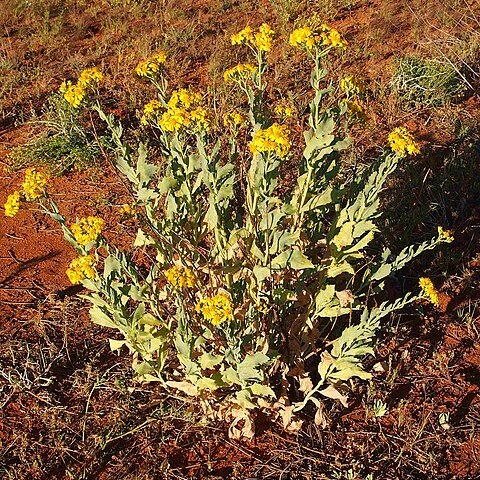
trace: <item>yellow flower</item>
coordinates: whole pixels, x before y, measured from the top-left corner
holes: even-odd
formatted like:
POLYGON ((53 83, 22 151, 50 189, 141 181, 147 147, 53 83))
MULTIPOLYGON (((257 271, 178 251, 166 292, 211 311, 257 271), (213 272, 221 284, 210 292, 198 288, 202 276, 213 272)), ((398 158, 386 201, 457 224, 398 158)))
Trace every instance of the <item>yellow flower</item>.
POLYGON ((280 157, 285 157, 288 153, 291 147, 291 144, 289 138, 289 133, 288 127, 275 123, 266 129, 260 129, 255 132, 254 137, 249 146, 252 153, 256 154, 264 152, 274 152, 280 157))
POLYGON ((423 294, 430 302, 436 306, 440 304, 438 291, 435 288, 430 278, 422 277, 419 281, 419 285, 421 289, 423 294))
POLYGON ((74 84, 68 83, 64 95, 65 100, 74 108, 78 108, 86 96, 86 89, 84 85, 80 84, 74 84))
POLYGON ((342 38, 340 34, 336 29, 332 28, 325 24, 323 24, 319 28, 320 32, 319 34, 322 40, 322 45, 345 49, 348 43, 344 38, 342 38))
POLYGON ((399 157, 403 157, 408 154, 413 155, 420 153, 419 145, 416 142, 413 136, 406 128, 402 127, 397 127, 389 134, 388 139, 392 151, 396 153, 399 157))
POLYGON ((240 126, 246 122, 246 117, 237 111, 233 111, 228 113, 223 116, 223 125, 228 128, 235 130, 240 127, 240 126))
POLYGON ((124 217, 131 217, 135 215, 135 205, 133 204, 131 205, 127 204, 123 204, 123 205, 119 207, 119 213, 124 217))
POLYGON ((161 129, 167 132, 178 132, 184 127, 189 127, 193 130, 198 131, 208 131, 210 127, 210 116, 207 110, 200 105, 202 98, 201 94, 192 91, 188 89, 180 89, 173 91, 168 103, 168 109, 162 115, 158 123, 161 129))
POLYGON ((448 243, 450 243, 454 241, 454 239, 453 232, 450 230, 446 230, 442 228, 444 227, 438 226, 438 234, 440 239, 448 243))
POLYGON ((169 269, 165 271, 165 275, 169 283, 176 289, 191 288, 195 286, 196 278, 194 274, 190 268, 181 266, 174 266, 169 269))
POLYGON ((72 284, 79 284, 86 278, 90 279, 95 278, 96 274, 95 268, 95 258, 91 255, 84 255, 86 256, 81 256, 74 259, 71 262, 68 269, 66 270, 66 274, 72 284))
POLYGON ((249 76, 256 72, 256 68, 250 64, 240 64, 228 69, 224 73, 224 82, 233 81, 239 82, 251 77, 249 76))
POLYGON ((91 87, 100 82, 103 81, 104 77, 103 73, 96 67, 88 68, 82 71, 78 80, 78 85, 86 87, 91 87))
POLYGON ((365 87, 364 83, 362 79, 353 75, 348 76, 343 78, 340 82, 340 87, 342 91, 344 91, 347 96, 348 97, 352 95, 357 95, 362 96, 365 92, 365 87))
POLYGON ((14 192, 8 195, 7 200, 4 205, 5 212, 5 216, 9 217, 13 217, 18 213, 20 206, 20 192, 18 191, 14 191, 14 192))
POLYGON ((165 63, 166 61, 166 56, 165 52, 161 51, 155 54, 154 54, 145 60, 139 62, 135 69, 135 73, 140 77, 155 77, 165 63))
POLYGON ((181 108, 177 109, 178 108, 173 109, 169 108, 166 112, 163 113, 158 123, 161 129, 167 132, 177 132, 183 127, 189 126, 191 122, 189 113, 185 109, 181 108))
POLYGON ((327 47, 336 47, 345 49, 348 44, 346 40, 342 38, 340 34, 336 29, 332 28, 325 24, 322 24, 319 28, 314 31, 307 26, 296 29, 290 33, 289 44, 294 47, 304 48, 308 50, 312 50, 316 46, 320 44, 327 47))
POLYGON ((42 196, 46 184, 48 179, 43 173, 38 171, 34 168, 28 168, 25 173, 25 177, 24 181, 22 185, 23 189, 23 193, 27 201, 31 201, 36 199, 42 196))
POLYGON ((216 326, 224 322, 233 320, 233 307, 230 299, 226 294, 220 293, 214 296, 201 299, 196 306, 196 311, 202 314, 205 319, 216 326))
POLYGON ((70 228, 73 234, 76 241, 81 245, 85 246, 92 242, 96 241, 99 236, 104 228, 105 224, 104 220, 98 217, 90 216, 85 218, 81 218, 77 223, 71 225, 70 228))
POLYGON ((293 110, 290 106, 284 105, 276 105, 274 109, 274 113, 279 117, 283 119, 289 118, 293 116, 293 110))
POLYGON ((194 130, 208 132, 210 127, 210 117, 208 112, 204 107, 199 106, 190 112, 190 119, 194 130))
POLYGON ((236 45, 245 44, 254 40, 254 36, 252 28, 249 26, 247 26, 239 32, 238 33, 231 36, 231 43, 232 45, 236 45))
POLYGON ((168 105, 169 108, 190 108, 200 103, 202 98, 200 94, 189 89, 179 89, 173 91, 169 100, 168 105))
POLYGON ((273 38, 275 33, 268 24, 264 23, 259 27, 258 33, 257 31, 254 36, 255 38, 254 42, 256 46, 260 51, 269 52, 271 51, 273 44, 273 38))
POLYGON ((289 39, 289 44, 294 47, 304 47, 310 50, 318 43, 319 37, 314 35, 313 31, 308 27, 301 27, 291 32, 289 39))
POLYGON ((145 104, 143 108, 143 114, 140 120, 141 124, 143 125, 147 125, 149 120, 150 120, 155 116, 156 116, 158 111, 162 108, 162 103, 157 100, 154 99, 145 104))

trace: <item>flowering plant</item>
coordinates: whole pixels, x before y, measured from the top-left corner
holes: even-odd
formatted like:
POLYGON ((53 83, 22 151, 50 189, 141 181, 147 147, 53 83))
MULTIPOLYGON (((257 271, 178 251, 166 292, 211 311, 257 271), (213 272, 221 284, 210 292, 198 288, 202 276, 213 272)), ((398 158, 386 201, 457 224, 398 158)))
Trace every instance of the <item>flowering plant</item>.
MULTIPOLYGON (((132 248, 149 250, 153 259, 147 270, 138 268, 132 256, 108 244, 100 235, 106 224, 100 218, 86 217, 69 226, 53 202, 43 208, 61 224, 66 237, 79 254, 66 272, 72 283, 81 283, 91 292, 85 296, 92 304, 90 315, 95 323, 117 330, 118 337, 109 341, 113 351, 127 348, 133 357, 133 366, 139 380, 160 382, 166 389, 175 389, 197 398, 209 418, 231 419, 231 435, 253 435, 253 413, 260 408, 282 418, 284 427, 293 430, 301 425, 296 416, 310 401, 321 411, 322 398, 334 398, 346 405, 348 386, 353 378, 368 379, 372 375, 362 367, 362 359, 373 352, 374 341, 382 318, 419 298, 411 293, 391 302, 375 303, 376 296, 384 289, 384 280, 422 252, 450 239, 443 229, 436 238, 394 254, 387 248, 378 258, 367 249, 378 231, 379 193, 402 157, 420 151, 413 137, 403 128, 394 130, 389 138, 392 147, 348 185, 339 181, 340 153, 351 145, 344 129, 349 117, 346 99, 328 107, 335 88, 322 85, 327 73, 323 64, 328 53, 348 46, 339 32, 323 24, 316 32, 306 27, 291 32, 290 45, 304 49, 314 62, 311 80, 313 95, 294 189, 287 195, 279 196, 280 167, 292 154, 292 146, 298 143, 284 122, 293 110, 272 109, 281 120, 274 122, 264 99, 267 54, 272 48, 275 32, 265 23, 257 31, 247 27, 231 37, 232 45, 247 45, 255 54, 256 66, 242 64, 225 71, 225 80, 246 93, 248 112, 230 112, 223 118, 226 129, 215 127, 214 116, 204 105, 202 95, 189 89, 174 90, 168 97, 163 68, 166 56, 152 58, 138 65, 136 73, 152 81, 158 96, 144 107, 141 124, 156 129, 166 166, 162 175, 158 165, 149 162, 147 148, 141 143, 136 157, 122 138, 123 127, 97 104, 96 109, 111 133, 117 169, 130 181, 136 199, 134 210, 141 225, 132 248), (239 158, 249 158, 243 192, 235 188, 240 179, 239 158), (251 140, 244 146, 236 133, 250 121, 251 140)), ((361 93, 361 83, 350 76, 341 83, 348 100, 361 93)), ((15 201, 12 197, 7 208, 13 213, 15 201)))

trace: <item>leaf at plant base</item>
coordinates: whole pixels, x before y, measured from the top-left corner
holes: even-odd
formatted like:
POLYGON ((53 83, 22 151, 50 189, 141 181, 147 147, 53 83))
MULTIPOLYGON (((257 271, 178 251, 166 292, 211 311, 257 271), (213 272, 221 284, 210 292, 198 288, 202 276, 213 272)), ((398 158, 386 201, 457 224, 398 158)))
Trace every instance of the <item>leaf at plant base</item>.
POLYGON ((151 314, 147 312, 140 319, 138 323, 141 325, 160 326, 164 324, 161 322, 151 314))
POLYGON ((253 273, 256 279, 258 284, 261 284, 271 273, 271 269, 267 267, 264 267, 259 265, 255 265, 253 269, 253 273))
POLYGON ((249 388, 254 395, 266 397, 270 397, 275 398, 276 396, 273 390, 268 386, 262 384, 256 383, 252 385, 251 384, 249 388))
POLYGON ((172 188, 176 187, 177 182, 176 181, 172 176, 165 176, 159 183, 157 186, 158 190, 161 194, 167 194, 172 188))
POLYGON ((228 432, 229 438, 238 440, 244 437, 250 439, 254 437, 255 431, 255 427, 254 423, 251 419, 247 411, 240 411, 235 417, 229 428, 228 432), (239 427, 242 423, 243 421, 243 425, 239 427))
POLYGON ((252 397, 250 392, 247 388, 242 390, 238 391, 234 400, 233 401, 237 404, 243 409, 252 409, 256 408, 256 404, 252 402, 252 397))
POLYGON ((153 372, 153 367, 147 362, 142 362, 138 363, 135 363, 133 366, 134 369, 137 374, 137 375, 142 376, 153 372))
POLYGON ((347 408, 348 406, 348 400, 347 396, 343 395, 336 387, 332 385, 328 385, 325 389, 319 391, 319 393, 328 398, 339 400, 342 405, 347 408))
POLYGON ((221 363, 223 361, 224 357, 220 355, 214 355, 210 353, 205 353, 199 357, 198 360, 202 369, 210 369, 221 363))
POLYGON ((109 339, 109 342, 111 351, 114 351, 119 349, 125 345, 125 340, 123 340, 109 339))
POLYGON ((364 371, 360 365, 355 365, 357 366, 353 366, 339 370, 330 374, 330 378, 338 379, 339 380, 346 381, 353 377, 357 377, 366 380, 372 378, 372 375, 369 373, 364 371))
POLYGON ((197 387, 199 391, 208 390, 213 391, 219 388, 219 386, 216 381, 212 378, 205 377, 201 377, 196 383, 196 387, 197 387))
POLYGON ((190 396, 197 396, 198 394, 198 389, 196 386, 189 382, 185 381, 167 381, 166 384, 171 387, 179 390, 185 393, 190 396))

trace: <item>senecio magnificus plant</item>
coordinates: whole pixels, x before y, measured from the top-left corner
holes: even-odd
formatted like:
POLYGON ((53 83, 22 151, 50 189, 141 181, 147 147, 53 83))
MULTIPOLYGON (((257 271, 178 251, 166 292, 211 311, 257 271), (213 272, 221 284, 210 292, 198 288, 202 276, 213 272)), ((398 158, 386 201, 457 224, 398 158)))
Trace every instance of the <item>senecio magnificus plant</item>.
MULTIPOLYGON (((349 385, 353 378, 368 379, 372 376, 363 368, 362 361, 372 350, 382 318, 424 296, 411 293, 392 301, 376 302, 387 278, 421 253, 453 238, 440 227, 438 236, 394 255, 387 248, 377 259, 367 248, 378 232, 379 194, 402 157, 420 152, 409 131, 398 127, 389 136, 391 148, 353 180, 341 183, 339 154, 352 144, 345 127, 355 113, 364 112, 357 100, 363 90, 362 82, 350 75, 341 81, 342 100, 331 102, 337 91, 332 82, 325 86, 327 55, 348 45, 337 31, 327 26, 297 29, 290 35, 290 46, 302 49, 312 60, 311 88, 313 92, 295 186, 287 196, 278 196, 279 170, 297 144, 284 120, 293 113, 291 107, 277 106, 271 112, 265 103, 267 56, 271 49, 275 32, 265 23, 256 31, 248 27, 231 37, 232 44, 249 46, 256 63, 236 65, 225 72, 224 79, 247 96, 248 112, 227 112, 222 129, 215 125, 214 115, 204 106, 202 95, 189 89, 174 90, 169 96, 165 72, 166 55, 161 52, 140 63, 135 73, 155 85, 158 97, 145 105, 140 123, 156 132, 166 166, 161 176, 159 166, 148 161, 147 147, 141 143, 135 156, 122 138, 122 126, 97 103, 94 107, 110 130, 117 168, 130 181, 135 198, 135 213, 141 226, 132 249, 148 249, 154 258, 147 270, 136 265, 132 256, 108 244, 101 234, 105 226, 102 218, 88 217, 69 225, 45 192, 39 203, 62 227, 66 238, 79 254, 66 271, 72 283, 81 283, 91 292, 84 297, 92 304, 90 314, 94 323, 116 330, 118 337, 109 341, 112 350, 126 349, 133 357, 133 367, 140 380, 160 382, 162 386, 197 398, 207 417, 231 420, 230 435, 254 435, 253 413, 259 408, 282 419, 285 429, 300 428, 298 414, 310 401, 321 411, 322 397, 334 398, 346 405, 349 385), (243 193, 234 188, 240 178, 238 158, 249 158, 243 193), (244 148, 238 131, 250 128, 248 147, 244 148)), ((79 88, 67 87, 65 99, 76 109, 88 93, 81 82, 79 88)), ((16 214, 22 193, 9 199, 8 212, 16 214)))

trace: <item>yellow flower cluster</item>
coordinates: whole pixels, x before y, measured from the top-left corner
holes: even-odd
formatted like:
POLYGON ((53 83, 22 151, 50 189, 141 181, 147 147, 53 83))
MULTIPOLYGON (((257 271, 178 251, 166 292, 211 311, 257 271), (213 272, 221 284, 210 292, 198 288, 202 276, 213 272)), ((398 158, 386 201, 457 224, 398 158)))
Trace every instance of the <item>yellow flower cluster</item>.
POLYGON ((403 157, 408 154, 413 155, 420 153, 419 145, 416 142, 413 136, 406 128, 402 127, 397 127, 389 134, 388 139, 392 151, 396 153, 399 157, 403 157))
POLYGON ((140 123, 144 126, 148 124, 149 120, 150 120, 157 115, 158 111, 162 108, 162 105, 160 101, 154 99, 145 104, 143 108, 143 114, 140 120, 140 123))
POLYGON ((166 60, 166 52, 160 51, 147 59, 143 61, 139 62, 135 69, 135 73, 140 77, 154 77, 160 70, 161 66, 165 64, 166 60))
POLYGON ((85 87, 91 87, 103 81, 104 77, 103 73, 96 67, 88 68, 82 71, 78 80, 78 84, 82 85, 85 87))
POLYGON ((353 75, 348 76, 343 78, 340 82, 340 87, 343 92, 349 97, 355 95, 360 96, 364 95, 365 91, 365 85, 362 79, 358 77, 353 75))
POLYGON ((419 285, 421 289, 423 294, 430 302, 436 306, 440 304, 438 291, 435 288, 430 278, 422 277, 419 281, 419 285))
POLYGON ((79 284, 86 278, 90 279, 94 278, 96 274, 95 268, 95 258, 91 255, 84 255, 86 256, 81 256, 74 259, 71 262, 68 269, 66 270, 66 274, 72 284, 79 284))
POLYGON ((173 91, 170 99, 168 103, 168 108, 190 108, 199 104, 202 98, 200 94, 189 89, 180 89, 173 91))
POLYGON ((18 191, 14 191, 14 192, 8 195, 7 200, 4 205, 5 212, 5 216, 9 217, 13 217, 18 213, 20 206, 20 192, 18 191))
POLYGON ((13 217, 19 212, 20 204, 22 198, 27 201, 31 201, 35 200, 43 195, 45 190, 45 185, 47 184, 48 178, 44 173, 33 168, 28 168, 25 172, 25 177, 23 182, 21 191, 15 191, 7 196, 7 200, 4 205, 5 212, 5 216, 9 217, 13 217))
POLYGON ((25 177, 24 181, 22 185, 23 189, 23 193, 27 201, 31 201, 36 199, 43 195, 45 185, 47 184, 47 177, 43 173, 38 171, 34 168, 28 168, 25 173, 25 177))
POLYGON ((167 132, 177 132, 184 127, 189 128, 193 130, 208 131, 210 126, 210 119, 207 110, 203 107, 198 105, 201 101, 201 94, 186 89, 180 89, 173 92, 168 103, 168 109, 162 115, 158 123, 161 129, 167 132))
POLYGON ((233 111, 228 113, 223 116, 223 125, 228 128, 235 130, 240 127, 240 126, 246 122, 246 117, 237 111, 233 111))
POLYGON ((120 215, 121 215, 124 217, 133 217, 135 214, 135 206, 133 203, 132 205, 128 204, 124 204, 120 206, 119 211, 120 215))
POLYGON ((256 68, 250 64, 240 64, 228 69, 224 73, 224 81, 227 82, 231 81, 236 82, 244 81, 245 79, 250 78, 252 74, 256 72, 256 68))
POLYGON ((274 114, 283 119, 289 118, 293 116, 293 110, 290 106, 284 105, 276 105, 274 109, 274 114))
POLYGON ((319 29, 320 33, 319 34, 322 40, 322 45, 327 46, 332 46, 332 47, 345 49, 348 43, 340 34, 336 29, 332 28, 325 24, 322 24, 319 29))
POLYGON ((439 226, 438 227, 438 234, 441 240, 446 241, 444 242, 450 243, 454 241, 453 231, 443 229, 443 227, 439 226))
POLYGON ((181 266, 174 266, 164 272, 168 282, 176 289, 187 288, 191 288, 195 286, 196 278, 194 274, 190 268, 181 266))
POLYGON ((96 241, 99 236, 104 228, 105 224, 104 220, 98 217, 92 216, 88 216, 90 217, 82 218, 78 221, 70 226, 70 229, 72 232, 76 241, 81 245, 85 246, 92 242, 96 241))
POLYGON ((253 30, 250 26, 246 26, 246 27, 236 34, 231 35, 231 44, 234 45, 238 45, 245 44, 249 42, 253 42, 254 38, 254 34, 253 30))
POLYGON ((310 50, 319 42, 320 38, 314 35, 313 31, 308 27, 301 27, 291 32, 289 39, 289 44, 294 47, 303 47, 310 50))
POLYGON ((75 84, 69 81, 63 82, 60 88, 60 92, 64 94, 65 100, 74 108, 78 108, 88 93, 88 89, 92 88, 104 79, 103 73, 96 67, 92 67, 82 71, 78 80, 75 84))
POLYGON ((269 25, 264 22, 259 28, 258 32, 255 33, 255 44, 260 51, 270 52, 273 46, 273 40, 275 33, 269 25))
POLYGON ((317 45, 328 46, 345 49, 348 43, 340 34, 336 29, 332 28, 325 24, 321 24, 317 31, 312 31, 312 29, 308 27, 301 27, 291 32, 289 40, 290 45, 294 47, 306 48, 308 50, 312 50, 317 45))
POLYGON ((196 306, 196 311, 202 314, 204 318, 216 326, 224 322, 233 320, 233 307, 230 299, 226 294, 220 293, 214 296, 201 299, 196 306))
POLYGON ((255 33, 249 25, 236 34, 231 36, 231 41, 232 45, 250 44, 255 47, 260 51, 266 52, 270 52, 273 46, 273 40, 275 33, 271 27, 264 22, 255 33))
POLYGON ((291 147, 289 136, 290 132, 286 126, 274 123, 266 129, 260 129, 255 132, 253 139, 250 143, 250 151, 254 154, 265 152, 274 152, 280 157, 285 157, 288 153, 291 147))

